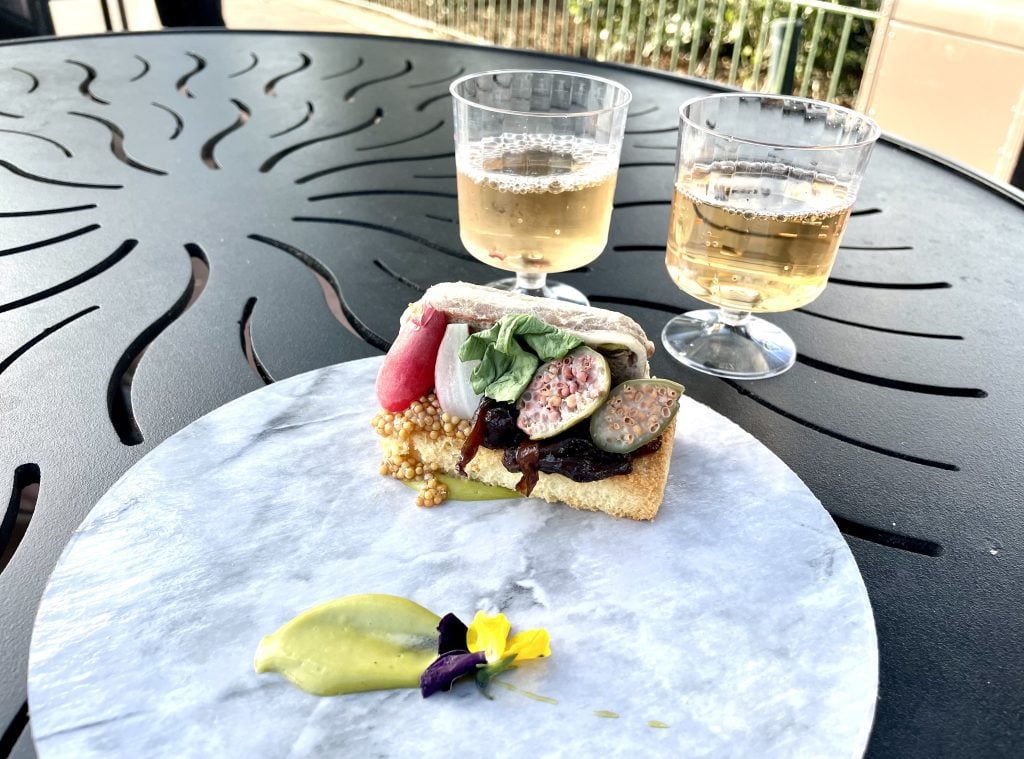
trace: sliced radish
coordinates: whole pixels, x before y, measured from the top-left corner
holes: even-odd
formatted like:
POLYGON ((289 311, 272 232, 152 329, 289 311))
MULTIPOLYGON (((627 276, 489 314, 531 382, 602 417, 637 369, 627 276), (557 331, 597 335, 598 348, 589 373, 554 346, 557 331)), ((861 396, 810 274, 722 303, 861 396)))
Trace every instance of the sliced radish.
POLYGON ((466 420, 472 419, 482 396, 474 392, 469 377, 479 361, 475 360, 464 362, 459 359, 459 349, 469 336, 469 327, 465 324, 449 324, 446 329, 438 351, 434 371, 434 387, 439 404, 444 412, 466 420))
POLYGON ((414 314, 404 322, 396 339, 385 357, 376 381, 376 392, 379 403, 385 410, 395 412, 404 410, 421 397, 429 393, 434 385, 434 369, 440 343, 444 336, 447 319, 446 314, 426 305, 420 314, 414 314))

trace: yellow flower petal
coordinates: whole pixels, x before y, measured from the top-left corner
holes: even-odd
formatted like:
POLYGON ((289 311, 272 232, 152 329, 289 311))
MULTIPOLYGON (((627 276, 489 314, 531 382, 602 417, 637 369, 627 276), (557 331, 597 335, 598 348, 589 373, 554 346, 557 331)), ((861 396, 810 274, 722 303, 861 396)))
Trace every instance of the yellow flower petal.
POLYGON ((551 656, 549 633, 544 629, 534 629, 521 632, 512 637, 505 650, 505 655, 516 653, 516 661, 551 656))
POLYGON ((504 614, 489 616, 483 612, 478 611, 468 629, 467 634, 467 647, 470 652, 483 651, 488 662, 492 663, 500 660, 505 653, 506 643, 511 627, 510 623, 504 614))

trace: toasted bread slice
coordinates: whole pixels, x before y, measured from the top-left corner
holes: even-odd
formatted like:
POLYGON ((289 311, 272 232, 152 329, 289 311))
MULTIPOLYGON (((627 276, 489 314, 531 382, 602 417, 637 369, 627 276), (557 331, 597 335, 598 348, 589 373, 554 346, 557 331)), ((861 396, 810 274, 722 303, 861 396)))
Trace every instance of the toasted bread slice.
MULTIPOLYGON (((603 512, 614 516, 648 521, 655 517, 662 501, 667 480, 674 439, 675 421, 662 434, 662 445, 656 452, 633 459, 633 471, 627 475, 617 475, 593 482, 578 483, 562 475, 542 473, 530 496, 553 502, 560 502, 578 509, 603 512)), ((410 446, 426 467, 434 467, 446 474, 458 476, 456 468, 463 440, 455 435, 443 435, 433 440, 427 432, 417 431, 403 440, 396 436, 384 436, 382 440, 385 458, 398 457, 410 446)), ((507 471, 502 463, 502 451, 481 447, 466 468, 467 474, 475 481, 514 489, 522 474, 507 471)))

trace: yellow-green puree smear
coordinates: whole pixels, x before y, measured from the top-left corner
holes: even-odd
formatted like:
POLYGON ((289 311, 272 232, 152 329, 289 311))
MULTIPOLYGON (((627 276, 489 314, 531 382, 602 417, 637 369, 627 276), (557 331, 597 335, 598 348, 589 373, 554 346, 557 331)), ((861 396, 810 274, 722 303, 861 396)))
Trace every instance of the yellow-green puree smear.
POLYGON ((327 696, 383 689, 419 687, 421 675, 437 656, 439 616, 408 599, 384 594, 365 594, 345 597, 322 604, 299 615, 260 642, 254 661, 256 673, 278 672, 303 690, 314 695, 327 696))
POLYGON ((554 704, 559 703, 556 699, 534 693, 517 687, 507 682, 499 680, 495 680, 494 683, 510 691, 515 692, 533 700, 545 703, 554 704))
MULTIPOLYGON (((490 485, 464 478, 441 474, 435 474, 436 479, 446 486, 449 500, 469 501, 492 500, 522 497, 517 491, 502 487, 490 485)), ((424 484, 423 480, 402 481, 412 489, 421 490, 424 484)))

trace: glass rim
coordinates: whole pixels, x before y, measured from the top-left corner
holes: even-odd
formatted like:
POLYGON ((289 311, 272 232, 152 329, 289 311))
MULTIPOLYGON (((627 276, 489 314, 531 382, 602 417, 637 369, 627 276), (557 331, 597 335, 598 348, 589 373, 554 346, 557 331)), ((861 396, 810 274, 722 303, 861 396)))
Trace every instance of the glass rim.
POLYGON ((613 112, 629 106, 632 100, 632 92, 625 86, 613 80, 600 76, 578 72, 550 69, 516 69, 496 69, 466 74, 454 80, 449 87, 449 92, 454 99, 471 107, 496 113, 541 118, 552 118, 559 119, 585 117, 613 112), (559 74, 608 84, 625 95, 624 100, 618 104, 593 110, 569 113, 552 113, 514 110, 479 104, 456 92, 456 87, 471 79, 502 74, 523 74, 521 73, 559 74))
POLYGON ((680 105, 678 111, 680 120, 700 131, 735 142, 766 147, 776 147, 794 150, 812 151, 861 148, 873 144, 881 135, 881 128, 873 119, 851 108, 815 99, 791 95, 745 92, 727 92, 710 95, 697 96, 687 100, 680 105), (697 123, 686 114, 686 109, 695 103, 706 100, 733 98, 749 98, 761 100, 783 100, 828 108, 860 120, 868 125, 870 129, 868 136, 856 142, 842 145, 815 145, 783 144, 740 137, 697 123))

